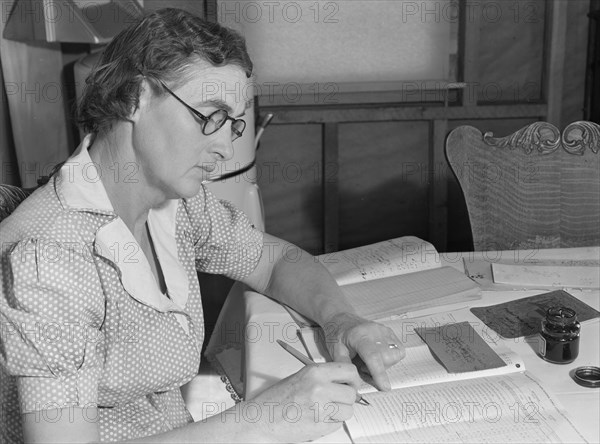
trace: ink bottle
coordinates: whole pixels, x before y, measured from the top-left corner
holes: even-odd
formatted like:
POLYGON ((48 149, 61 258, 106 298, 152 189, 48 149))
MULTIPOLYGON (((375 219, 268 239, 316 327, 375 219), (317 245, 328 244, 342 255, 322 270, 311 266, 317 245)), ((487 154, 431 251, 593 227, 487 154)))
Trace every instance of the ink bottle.
POLYGON ((553 363, 564 364, 572 362, 577 358, 579 351, 580 329, 580 324, 577 319, 577 315, 575 311, 569 308, 556 306, 548 308, 545 318, 542 319, 541 326, 539 349, 539 353, 542 358, 553 363))

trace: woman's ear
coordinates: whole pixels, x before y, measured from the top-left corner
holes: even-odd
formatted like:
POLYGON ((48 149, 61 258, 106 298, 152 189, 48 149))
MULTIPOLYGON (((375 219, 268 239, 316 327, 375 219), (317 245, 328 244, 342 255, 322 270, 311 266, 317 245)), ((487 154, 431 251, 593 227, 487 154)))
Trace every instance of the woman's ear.
POLYGON ((146 78, 142 78, 139 89, 139 95, 138 99, 137 106, 134 106, 130 113, 129 120, 134 123, 138 122, 140 118, 141 113, 145 110, 149 108, 152 99, 153 93, 152 87, 146 78))

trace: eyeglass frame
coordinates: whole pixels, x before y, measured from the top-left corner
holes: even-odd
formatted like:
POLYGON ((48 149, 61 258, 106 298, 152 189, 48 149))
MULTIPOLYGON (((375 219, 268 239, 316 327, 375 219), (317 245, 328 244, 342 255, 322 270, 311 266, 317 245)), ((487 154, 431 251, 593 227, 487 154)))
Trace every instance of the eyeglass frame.
POLYGON ((169 88, 166 85, 162 80, 158 79, 157 80, 165 90, 178 101, 186 107, 187 109, 204 122, 201 127, 203 135, 212 135, 222 128, 228 120, 232 120, 232 141, 234 141, 241 137, 246 127, 246 122, 242 119, 236 119, 230 116, 226 110, 222 109, 218 109, 207 116, 204 115, 189 105, 169 88), (211 117, 217 113, 225 113, 225 119, 223 119, 221 125, 216 127, 217 128, 213 131, 209 133, 204 132, 207 125, 211 120, 211 117), (241 130, 239 130, 233 126, 238 122, 242 122, 243 126, 241 130))

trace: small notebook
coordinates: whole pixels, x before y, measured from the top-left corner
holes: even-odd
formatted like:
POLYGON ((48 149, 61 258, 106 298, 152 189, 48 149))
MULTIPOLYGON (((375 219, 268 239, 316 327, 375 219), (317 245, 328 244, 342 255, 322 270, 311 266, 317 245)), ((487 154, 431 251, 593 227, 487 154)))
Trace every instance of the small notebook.
POLYGON ((528 336, 538 333, 541 327, 541 321, 549 307, 554 306, 568 307, 576 311, 579 322, 600 317, 600 313, 596 310, 563 290, 557 290, 538 295, 487 307, 474 307, 470 310, 487 325, 504 338, 515 338, 523 336, 528 336))

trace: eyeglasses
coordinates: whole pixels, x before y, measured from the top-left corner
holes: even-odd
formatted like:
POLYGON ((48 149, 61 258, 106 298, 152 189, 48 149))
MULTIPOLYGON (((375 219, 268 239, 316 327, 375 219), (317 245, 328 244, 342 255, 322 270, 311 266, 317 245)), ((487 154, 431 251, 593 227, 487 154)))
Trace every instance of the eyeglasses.
POLYGON ((190 106, 179 97, 172 91, 160 80, 159 81, 164 89, 196 116, 203 121, 202 126, 202 131, 204 135, 211 135, 223 127, 228 120, 232 120, 231 132, 232 130, 232 141, 233 141, 242 136, 247 123, 241 119, 235 119, 229 116, 227 111, 222 109, 217 110, 207 116, 204 115, 190 106))

